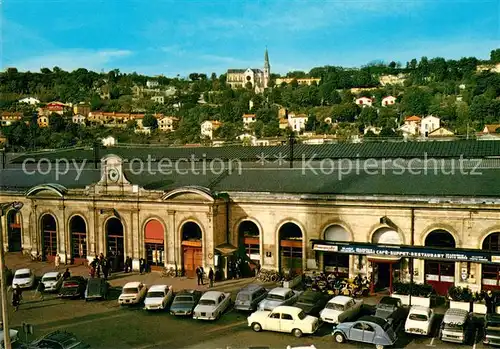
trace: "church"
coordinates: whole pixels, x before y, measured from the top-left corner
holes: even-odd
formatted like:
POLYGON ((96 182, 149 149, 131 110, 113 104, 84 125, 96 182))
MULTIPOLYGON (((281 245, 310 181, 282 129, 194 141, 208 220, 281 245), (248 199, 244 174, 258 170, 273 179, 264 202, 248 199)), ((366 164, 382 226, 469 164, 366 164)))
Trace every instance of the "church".
POLYGON ((259 69, 252 68, 244 69, 228 69, 226 83, 232 88, 245 88, 249 83, 251 87, 257 93, 262 93, 268 86, 270 79, 270 66, 268 52, 266 47, 265 53, 263 70, 259 69))

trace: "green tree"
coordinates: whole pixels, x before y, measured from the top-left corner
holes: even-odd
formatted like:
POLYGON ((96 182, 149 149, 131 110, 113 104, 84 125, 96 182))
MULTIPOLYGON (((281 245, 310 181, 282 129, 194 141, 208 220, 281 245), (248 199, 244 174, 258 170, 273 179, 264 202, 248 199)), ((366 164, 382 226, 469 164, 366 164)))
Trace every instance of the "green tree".
POLYGON ((145 114, 143 120, 143 124, 142 122, 143 127, 149 127, 152 129, 156 129, 158 126, 158 122, 156 118, 151 114, 147 113, 149 114, 145 114))
POLYGON ((500 49, 494 49, 496 50, 492 50, 490 54, 490 59, 492 63, 500 63, 500 49))

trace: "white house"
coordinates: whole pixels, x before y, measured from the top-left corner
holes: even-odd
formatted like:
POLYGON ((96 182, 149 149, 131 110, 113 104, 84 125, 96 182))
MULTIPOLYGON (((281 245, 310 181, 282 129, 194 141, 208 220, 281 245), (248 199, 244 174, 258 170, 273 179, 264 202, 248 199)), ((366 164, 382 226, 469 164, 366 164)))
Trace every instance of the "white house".
POLYGON ((86 117, 80 114, 77 114, 72 117, 72 122, 76 124, 80 124, 85 126, 85 123, 86 117))
POLYGON ((111 146, 115 146, 117 143, 116 139, 112 136, 107 136, 109 137, 104 138, 101 140, 103 145, 107 147, 111 146))
POLYGON ((151 88, 158 87, 159 85, 158 81, 152 80, 148 80, 146 83, 147 88, 151 88))
POLYGON ((370 98, 366 97, 359 97, 361 98, 357 98, 355 101, 356 104, 362 107, 367 107, 367 106, 371 107, 373 102, 374 101, 370 98))
POLYGON ((393 96, 387 96, 383 98, 381 104, 383 106, 387 106, 394 105, 396 101, 396 98, 393 96))
POLYGON ((439 118, 432 115, 429 115, 421 119, 420 126, 420 131, 421 135, 427 137, 430 133, 439 128, 440 128, 440 120, 439 118))
POLYGON ((370 131, 376 135, 379 135, 381 131, 381 129, 380 127, 368 126, 366 127, 365 127, 364 131, 364 135, 370 131))
POLYGON ((242 118, 243 120, 244 127, 247 128, 253 123, 256 121, 256 115, 254 114, 244 114, 242 118))
POLYGON ((410 116, 405 119, 405 120, 403 125, 398 128, 402 132, 404 136, 414 136, 418 135, 420 128, 421 118, 417 116, 410 116))
POLYGON ((27 97, 22 99, 21 99, 17 102, 22 103, 24 103, 32 105, 36 105, 40 103, 41 102, 37 99, 33 97, 27 97))
POLYGON ((243 142, 243 145, 248 145, 255 146, 257 141, 257 138, 251 134, 245 133, 235 137, 239 140, 243 142))
POLYGON ((133 131, 137 134, 140 133, 148 135, 152 134, 151 133, 151 127, 141 127, 143 128, 138 128, 133 131))
POLYGON ((176 117, 171 116, 167 116, 158 120, 158 128, 162 131, 175 131, 174 122, 178 120, 176 117))
POLYGON ((206 138, 213 139, 213 131, 214 131, 219 128, 222 124, 222 123, 218 121, 208 120, 204 121, 201 125, 201 136, 206 138))
POLYGON ((165 98, 164 96, 154 96, 150 98, 152 99, 150 100, 152 100, 156 103, 160 104, 164 104, 165 98))
POLYGON ((288 115, 288 126, 294 131, 299 132, 305 129, 306 124, 308 119, 308 116, 304 114, 298 114, 296 115, 292 113, 291 113, 289 114, 288 115))

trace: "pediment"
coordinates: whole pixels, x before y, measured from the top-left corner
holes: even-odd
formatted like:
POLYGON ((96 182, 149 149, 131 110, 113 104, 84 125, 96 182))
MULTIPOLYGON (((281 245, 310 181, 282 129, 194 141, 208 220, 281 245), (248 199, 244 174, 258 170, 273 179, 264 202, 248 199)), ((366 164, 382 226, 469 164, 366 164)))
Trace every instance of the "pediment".
POLYGON ((204 196, 198 195, 200 194, 185 192, 187 193, 181 193, 173 195, 168 198, 168 201, 198 201, 209 202, 214 200, 209 200, 204 196))
POLYGON ((31 188, 26 192, 26 196, 28 197, 37 196, 42 196, 47 197, 45 196, 58 197, 63 197, 67 192, 67 188, 61 185, 57 184, 52 184, 48 183, 50 184, 45 184, 36 186, 31 188))
POLYGON ((180 187, 182 188, 175 189, 166 193, 165 194, 162 199, 166 201, 187 201, 208 202, 213 202, 214 198, 211 193, 209 189, 201 187, 180 187))

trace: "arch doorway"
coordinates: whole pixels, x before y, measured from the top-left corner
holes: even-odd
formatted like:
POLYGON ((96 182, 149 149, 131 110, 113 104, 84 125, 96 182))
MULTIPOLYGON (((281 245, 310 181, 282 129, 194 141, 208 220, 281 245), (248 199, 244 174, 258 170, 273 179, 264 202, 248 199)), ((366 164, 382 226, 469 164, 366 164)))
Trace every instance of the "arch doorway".
POLYGON ((248 276, 255 275, 255 269, 260 263, 260 232, 258 226, 254 222, 247 220, 240 222, 238 229, 238 243, 239 251, 241 256, 245 256, 241 271, 243 276, 248 276))
MULTIPOLYGON (((495 290, 500 289, 500 267, 495 264, 482 264, 482 290, 495 290)), ((496 253, 500 253, 500 232, 495 232, 488 235, 484 240, 482 245, 482 249, 488 251, 496 253)))
POLYGON ((116 217, 111 217, 106 223, 106 229, 107 247, 108 255, 112 258, 111 267, 114 272, 121 271, 124 269, 124 231, 122 222, 116 217))
POLYGON ((183 224, 181 231, 182 237, 182 263, 184 270, 186 276, 190 277, 194 277, 196 273, 195 273, 197 266, 203 266, 202 241, 202 231, 200 227, 197 223, 193 222, 187 222, 183 224))
POLYGON ((77 215, 71 218, 69 226, 70 230, 71 242, 71 253, 73 263, 82 264, 86 261, 87 257, 87 247, 86 224, 82 217, 77 215))
MULTIPOLYGON (((446 295, 449 288, 455 284, 455 262, 443 262, 439 261, 425 260, 424 264, 425 282, 433 286, 437 294, 442 295, 446 295)), ((456 248, 456 243, 454 238, 447 230, 437 229, 428 234, 425 240, 425 246, 429 247, 448 248, 456 248)))
POLYGON ((55 218, 50 214, 46 214, 42 216, 41 223, 42 232, 41 230, 42 239, 42 259, 51 261, 54 260, 58 250, 57 245, 57 224, 55 218))
MULTIPOLYGON (((345 278, 349 278, 349 262, 350 256, 349 254, 332 252, 323 252, 323 268, 325 272, 338 272, 339 277, 345 278)), ((324 231, 324 239, 327 241, 351 241, 351 235, 346 229, 339 225, 331 225, 324 231)))
POLYGON ((284 272, 291 271, 298 273, 302 272, 303 251, 302 244, 303 235, 299 226, 294 223, 289 222, 282 225, 279 231, 279 249, 280 253, 279 262, 279 269, 284 272))
MULTIPOLYGON (((377 291, 387 289, 392 293, 392 288, 394 280, 400 278, 401 270, 401 258, 389 256, 368 256, 368 259, 372 267, 371 286, 372 290, 377 291)), ((403 243, 399 234, 396 230, 386 227, 382 227, 375 231, 375 232, 372 236, 372 243, 377 244, 383 244, 402 245, 403 243)))
POLYGON ((144 233, 146 257, 147 265, 154 269, 164 266, 164 228, 160 221, 154 219, 150 219, 146 224, 144 228, 144 233))
POLYGON ((8 252, 20 252, 22 249, 22 240, 21 213, 14 210, 10 210, 7 214, 7 222, 8 244, 8 252))

